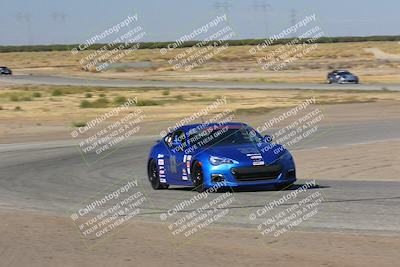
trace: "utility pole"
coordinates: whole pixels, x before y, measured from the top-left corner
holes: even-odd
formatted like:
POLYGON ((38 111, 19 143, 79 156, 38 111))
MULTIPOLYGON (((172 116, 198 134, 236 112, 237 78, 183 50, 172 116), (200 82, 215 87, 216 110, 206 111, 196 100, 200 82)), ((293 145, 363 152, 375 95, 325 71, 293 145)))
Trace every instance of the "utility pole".
POLYGON ((60 27, 60 31, 59 31, 62 35, 63 37, 59 40, 61 40, 61 43, 67 43, 67 35, 66 37, 67 32, 65 28, 66 28, 66 21, 68 17, 68 15, 62 12, 58 13, 59 12, 54 12, 50 15, 52 20, 55 24, 61 23, 58 26, 59 29, 60 27))
POLYGON ((33 43, 33 40, 31 26, 31 21, 32 17, 30 13, 22 13, 20 12, 16 14, 15 18, 18 23, 20 23, 25 24, 27 33, 26 35, 27 37, 27 44, 30 45, 33 43))
POLYGON ((254 1, 253 3, 253 7, 256 12, 260 9, 263 15, 264 22, 265 28, 265 36, 268 37, 268 9, 272 8, 271 7, 268 3, 264 1, 262 2, 254 1))
MULTIPOLYGON (((297 10, 293 8, 290 11, 290 26, 294 26, 297 22, 297 10)), ((296 33, 292 33, 292 37, 295 38, 296 36, 297 38, 296 33)))
POLYGON ((227 14, 228 16, 229 10, 231 7, 232 9, 232 4, 228 2, 222 2, 216 1, 218 2, 215 2, 214 6, 216 10, 217 14, 220 14, 221 10, 223 14, 227 14))

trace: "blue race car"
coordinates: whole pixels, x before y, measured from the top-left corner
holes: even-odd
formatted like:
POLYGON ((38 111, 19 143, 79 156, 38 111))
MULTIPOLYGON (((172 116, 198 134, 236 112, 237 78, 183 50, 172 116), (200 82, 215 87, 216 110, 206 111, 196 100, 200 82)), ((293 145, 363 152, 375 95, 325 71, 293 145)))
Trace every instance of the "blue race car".
POLYGON ((167 189, 170 185, 193 186, 200 192, 215 186, 236 188, 245 187, 260 188, 264 186, 272 185, 279 189, 286 187, 296 181, 296 175, 295 164, 291 154, 281 145, 272 143, 271 136, 262 136, 251 127, 243 123, 213 123, 211 124, 195 124, 183 126, 168 134, 154 145, 151 150, 148 161, 148 176, 153 189, 167 189))

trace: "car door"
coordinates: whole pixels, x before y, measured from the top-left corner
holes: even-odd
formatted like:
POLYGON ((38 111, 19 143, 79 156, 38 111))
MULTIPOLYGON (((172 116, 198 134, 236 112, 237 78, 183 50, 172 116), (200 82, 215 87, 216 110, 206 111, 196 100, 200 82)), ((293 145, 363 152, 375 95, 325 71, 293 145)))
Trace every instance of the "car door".
POLYGON ((169 153, 167 161, 168 167, 167 169, 169 178, 174 180, 178 183, 184 184, 188 179, 188 175, 186 167, 187 155, 185 154, 185 150, 188 144, 185 132, 182 130, 178 130, 172 134, 171 138, 171 142, 169 146, 169 153))

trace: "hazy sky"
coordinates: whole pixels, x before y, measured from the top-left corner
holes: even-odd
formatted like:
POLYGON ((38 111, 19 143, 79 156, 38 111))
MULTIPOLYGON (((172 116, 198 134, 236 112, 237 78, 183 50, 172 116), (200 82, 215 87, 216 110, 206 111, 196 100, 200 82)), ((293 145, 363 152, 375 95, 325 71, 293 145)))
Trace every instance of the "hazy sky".
POLYGON ((142 41, 167 41, 174 40, 200 26, 206 23, 217 14, 223 13, 224 7, 229 17, 229 22, 237 36, 233 39, 256 38, 263 38, 279 32, 288 27, 295 18, 300 19, 307 15, 315 13, 318 21, 316 23, 329 36, 337 36, 356 35, 360 36, 375 35, 400 35, 400 0, 392 0, 369 1, 365 0, 337 0, 333 1, 321 0, 218 0, 144 0, 140 1, 128 0, 29 0, 0 0, 0 45, 30 44, 79 43, 123 20, 128 15, 139 14, 139 23, 145 30, 148 36, 142 41))

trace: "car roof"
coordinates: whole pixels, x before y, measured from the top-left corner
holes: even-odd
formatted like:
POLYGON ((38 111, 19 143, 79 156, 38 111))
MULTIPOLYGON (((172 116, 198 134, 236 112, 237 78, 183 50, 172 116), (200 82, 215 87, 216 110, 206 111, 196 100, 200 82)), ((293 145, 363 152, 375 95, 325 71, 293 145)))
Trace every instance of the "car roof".
POLYGON ((333 72, 340 72, 338 73, 343 72, 350 72, 347 70, 337 70, 333 72))
POLYGON ((202 125, 207 125, 207 127, 216 126, 222 126, 220 125, 227 126, 248 126, 247 124, 239 122, 231 122, 227 123, 207 123, 209 124, 203 123, 194 124, 184 125, 175 130, 180 130, 187 131, 191 129, 195 128, 202 125))

